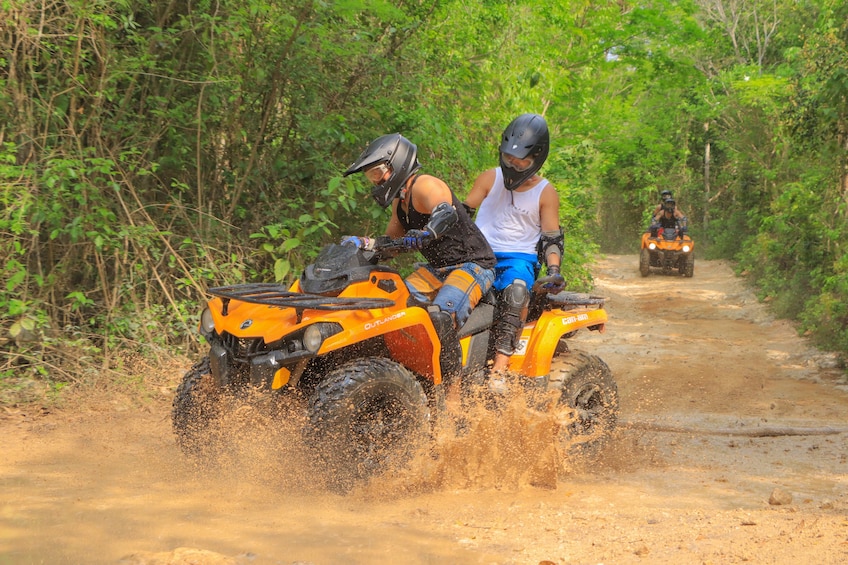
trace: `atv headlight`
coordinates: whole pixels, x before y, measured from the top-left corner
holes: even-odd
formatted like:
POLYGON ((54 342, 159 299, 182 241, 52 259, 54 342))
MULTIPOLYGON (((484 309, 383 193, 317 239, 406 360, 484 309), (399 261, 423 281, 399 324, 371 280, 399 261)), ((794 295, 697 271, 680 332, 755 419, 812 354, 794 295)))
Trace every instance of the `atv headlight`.
POLYGON ((690 250, 690 246, 688 245, 684 245, 682 248, 683 252, 689 252, 690 250))
POLYGON ((323 337, 320 328, 317 323, 306 328, 303 337, 303 344, 305 349, 313 353, 317 352, 320 348, 323 341, 323 337))
POLYGON ((650 250, 654 250, 657 247, 655 243, 651 242, 648 247, 649 247, 650 250))
POLYGON ((203 311, 200 318, 200 330, 202 335, 206 336, 211 335, 214 331, 215 327, 213 318, 210 310, 207 306, 203 311))

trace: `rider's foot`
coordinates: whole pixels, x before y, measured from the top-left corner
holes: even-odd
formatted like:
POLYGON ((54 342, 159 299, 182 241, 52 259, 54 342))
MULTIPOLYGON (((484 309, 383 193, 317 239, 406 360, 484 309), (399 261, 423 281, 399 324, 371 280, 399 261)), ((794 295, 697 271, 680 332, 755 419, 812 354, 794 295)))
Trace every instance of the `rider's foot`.
POLYGON ((489 376, 488 385, 489 392, 499 395, 505 395, 509 392, 508 377, 502 373, 493 373, 489 376))
POLYGON ((503 396, 508 394, 512 385, 517 382, 520 377, 518 374, 508 369, 503 369, 501 370, 493 370, 489 373, 488 380, 488 389, 491 393, 503 396))

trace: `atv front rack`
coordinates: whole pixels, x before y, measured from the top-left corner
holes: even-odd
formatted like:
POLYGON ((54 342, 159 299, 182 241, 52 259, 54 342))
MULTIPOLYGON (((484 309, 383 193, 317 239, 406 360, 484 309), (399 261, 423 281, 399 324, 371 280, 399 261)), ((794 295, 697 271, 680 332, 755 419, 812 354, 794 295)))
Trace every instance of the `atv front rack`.
POLYGON ((319 295, 294 292, 289 291, 284 287, 276 283, 248 283, 243 284, 210 288, 208 292, 214 296, 221 298, 223 302, 222 315, 227 315, 230 300, 234 300, 256 304, 286 308, 292 308, 296 310, 298 322, 302 319, 303 310, 328 310, 332 311, 353 310, 364 310, 388 307, 394 305, 394 301, 382 298, 354 298, 328 297, 319 295))

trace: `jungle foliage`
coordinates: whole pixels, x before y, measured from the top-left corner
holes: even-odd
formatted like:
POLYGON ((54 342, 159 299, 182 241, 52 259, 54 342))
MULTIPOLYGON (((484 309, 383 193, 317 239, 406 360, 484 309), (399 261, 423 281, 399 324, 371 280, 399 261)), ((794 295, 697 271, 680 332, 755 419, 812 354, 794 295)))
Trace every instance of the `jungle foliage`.
POLYGON ((690 219, 692 234, 712 256, 735 259, 773 305, 826 347, 848 352, 848 7, 839 0, 650 0, 646 1, 540 0, 224 0, 191 2, 135 0, 0 0, 0 318, 3 327, 0 390, 21 386, 23 374, 58 390, 84 372, 119 367, 123 352, 187 351, 197 347, 196 316, 208 286, 255 280, 289 281, 323 244, 347 234, 381 234, 388 215, 371 201, 363 179, 339 176, 370 138, 398 130, 417 143, 425 171, 442 177, 463 197, 478 172, 496 165, 496 140, 507 122, 521 112, 544 113, 552 130, 552 151, 542 173, 560 190, 567 251, 564 270, 575 291, 592 286, 587 264, 596 251, 634 252, 649 209, 662 189, 670 187, 690 219))

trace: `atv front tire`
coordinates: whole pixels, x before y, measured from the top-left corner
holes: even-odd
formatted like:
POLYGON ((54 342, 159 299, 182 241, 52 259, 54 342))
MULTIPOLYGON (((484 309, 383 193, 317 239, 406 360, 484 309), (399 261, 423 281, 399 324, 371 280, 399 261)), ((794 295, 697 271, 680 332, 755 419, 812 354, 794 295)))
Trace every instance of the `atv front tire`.
POLYGON ((684 277, 693 277, 694 273, 694 268, 695 260, 694 253, 690 253, 686 258, 684 267, 683 272, 684 277))
POLYGON ((217 408, 219 393, 211 375, 209 357, 204 357, 185 374, 181 383, 177 389, 172 408, 172 422, 178 445, 186 455, 197 457, 207 457, 213 446, 209 434, 210 424, 217 416, 217 408))
POLYGON ((318 385, 308 401, 310 425, 308 436, 318 450, 319 457, 326 463, 332 476, 329 482, 338 492, 345 492, 360 482, 385 471, 405 465, 425 442, 430 430, 430 411, 427 398, 421 385, 410 371, 396 362, 380 357, 369 357, 352 361, 327 374, 318 385))
POLYGON ((558 408, 566 411, 558 436, 560 448, 565 459, 570 460, 578 459, 587 463, 599 455, 615 428, 619 409, 618 390, 611 371, 605 362, 599 357, 581 352, 573 351, 567 355, 557 357, 552 366, 548 389, 560 392, 558 408))
POLYGON ((642 276, 647 277, 650 273, 650 251, 647 249, 642 249, 640 255, 639 269, 642 276))

